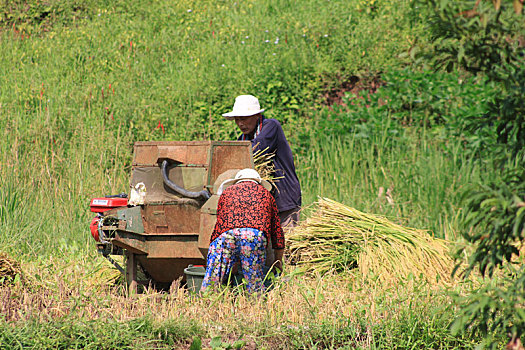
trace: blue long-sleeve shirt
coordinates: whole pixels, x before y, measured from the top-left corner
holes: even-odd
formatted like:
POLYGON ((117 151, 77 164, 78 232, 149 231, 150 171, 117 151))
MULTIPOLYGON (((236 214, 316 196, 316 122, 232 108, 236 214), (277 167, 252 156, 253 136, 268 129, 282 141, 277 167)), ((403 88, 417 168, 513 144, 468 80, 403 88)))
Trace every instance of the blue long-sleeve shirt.
MULTIPOLYGON (((274 119, 268 119, 264 118, 262 121, 262 126, 259 133, 255 138, 253 134, 245 136, 245 140, 250 140, 254 150, 265 150, 270 153, 275 152, 273 160, 275 169, 275 178, 283 177, 275 181, 277 189, 274 195, 279 212, 285 211, 300 207, 302 199, 299 181, 296 172, 291 149, 287 141, 280 123, 274 119)), ((244 138, 242 134, 239 139, 244 138)))

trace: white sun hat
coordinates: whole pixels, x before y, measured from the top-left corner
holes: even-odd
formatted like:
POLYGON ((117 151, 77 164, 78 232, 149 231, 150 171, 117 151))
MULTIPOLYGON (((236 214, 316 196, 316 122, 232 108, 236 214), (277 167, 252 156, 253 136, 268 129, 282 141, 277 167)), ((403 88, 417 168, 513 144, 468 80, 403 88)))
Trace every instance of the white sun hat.
POLYGON ((270 191, 272 187, 268 181, 261 179, 259 174, 256 170, 249 168, 239 170, 233 179, 229 179, 224 181, 220 186, 217 192, 217 195, 221 195, 226 188, 237 183, 245 181, 251 181, 262 185, 266 190, 270 191))
POLYGON ((234 106, 232 111, 228 113, 222 114, 226 119, 232 119, 235 117, 239 117, 252 116, 265 111, 260 108, 259 100, 255 96, 249 95, 239 95, 235 100, 234 106))

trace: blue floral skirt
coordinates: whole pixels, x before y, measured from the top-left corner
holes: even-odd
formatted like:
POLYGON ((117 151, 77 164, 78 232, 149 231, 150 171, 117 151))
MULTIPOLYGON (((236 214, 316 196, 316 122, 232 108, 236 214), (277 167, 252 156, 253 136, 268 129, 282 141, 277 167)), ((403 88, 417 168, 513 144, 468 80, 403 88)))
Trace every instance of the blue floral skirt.
POLYGON ((256 229, 250 228, 236 228, 223 233, 211 243, 208 251, 206 271, 204 279, 202 284, 201 291, 205 290, 209 286, 227 283, 231 276, 232 267, 239 261, 243 277, 246 282, 246 287, 249 292, 261 291, 264 290, 263 279, 264 275, 263 268, 265 264, 267 239, 264 233, 256 229))

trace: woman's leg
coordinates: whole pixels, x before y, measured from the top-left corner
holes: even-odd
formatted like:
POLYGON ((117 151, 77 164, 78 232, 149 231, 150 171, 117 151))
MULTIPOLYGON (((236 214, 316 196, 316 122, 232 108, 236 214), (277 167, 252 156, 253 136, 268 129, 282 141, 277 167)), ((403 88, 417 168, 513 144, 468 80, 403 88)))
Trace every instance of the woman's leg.
POLYGON ((241 266, 244 278, 247 282, 247 289, 250 293, 264 290, 263 282, 264 278, 263 268, 266 258, 266 248, 267 242, 265 234, 258 230, 250 228, 242 228, 235 232, 234 232, 240 247, 240 254, 241 266))
POLYGON ((235 254, 236 244, 235 238, 232 233, 233 229, 225 232, 215 239, 210 245, 208 252, 205 276, 202 283, 201 291, 205 290, 207 287, 224 283, 230 275, 230 272, 233 265, 238 259, 238 255, 235 254))

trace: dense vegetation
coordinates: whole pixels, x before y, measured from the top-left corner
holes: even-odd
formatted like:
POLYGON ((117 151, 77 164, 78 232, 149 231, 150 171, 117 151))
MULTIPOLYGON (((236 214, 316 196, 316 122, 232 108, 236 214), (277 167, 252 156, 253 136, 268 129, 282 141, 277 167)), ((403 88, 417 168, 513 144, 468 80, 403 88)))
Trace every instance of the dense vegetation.
MULTIPOLYGON (((47 1, 1 0, 0 13, 0 250, 21 261, 33 272, 34 284, 63 292, 67 312, 58 316, 49 312, 45 323, 30 313, 13 317, 3 303, 0 342, 8 347, 47 347, 139 348, 146 342, 153 347, 188 346, 209 338, 224 348, 243 345, 237 340, 248 334, 256 344, 286 348, 415 348, 472 348, 479 343, 501 345, 508 333, 518 338, 524 331, 525 318, 514 306, 523 304, 523 271, 514 271, 507 262, 519 255, 518 243, 524 239, 525 197, 524 23, 518 1, 314 0, 212 1, 47 1), (274 321, 259 320, 242 332, 237 320, 224 320, 223 330, 207 329, 198 316, 187 326, 171 314, 166 324, 150 313, 131 321, 78 311, 94 300, 106 309, 104 298, 90 299, 91 284, 72 287, 85 277, 101 280, 96 269, 106 263, 96 253, 87 228, 90 217, 88 206, 90 197, 127 191, 132 143, 141 140, 234 139, 237 129, 219 115, 231 108, 235 95, 249 92, 259 97, 268 117, 280 119, 294 151, 306 210, 321 195, 363 210, 384 215, 399 223, 431 231, 437 236, 457 240, 470 258, 467 271, 482 271, 495 281, 482 284, 472 273, 452 299, 446 291, 432 292, 436 302, 429 303, 425 287, 409 282, 398 291, 369 292, 369 286, 344 285, 336 291, 371 298, 367 301, 347 300, 358 317, 342 317, 320 322, 313 316, 296 321, 277 311, 275 318, 287 326, 275 326, 274 321), (57 266, 66 266, 62 284, 55 279, 57 266), (470 306, 462 311, 455 309, 453 301, 470 306), (470 288, 478 288, 475 299, 469 297, 470 288)), ((327 295, 305 283, 297 286, 308 303, 304 310, 315 316, 327 295)))

